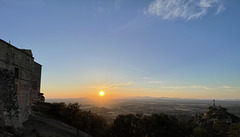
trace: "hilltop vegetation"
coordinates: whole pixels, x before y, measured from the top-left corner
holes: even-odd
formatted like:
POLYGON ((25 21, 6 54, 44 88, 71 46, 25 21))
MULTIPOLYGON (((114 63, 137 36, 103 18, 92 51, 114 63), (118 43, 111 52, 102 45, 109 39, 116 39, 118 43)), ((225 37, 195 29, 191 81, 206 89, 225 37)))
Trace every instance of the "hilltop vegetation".
POLYGON ((103 117, 89 111, 82 110, 80 105, 77 103, 72 103, 68 104, 62 103, 52 103, 48 109, 41 113, 47 116, 64 122, 95 137, 160 137, 158 136, 165 137, 239 137, 240 133, 240 121, 238 117, 234 115, 227 112, 227 109, 220 107, 209 107, 205 113, 195 116, 188 120, 184 119, 177 118, 173 116, 161 113, 157 114, 146 115, 140 114, 134 114, 118 115, 115 119, 113 123, 108 123, 103 117))

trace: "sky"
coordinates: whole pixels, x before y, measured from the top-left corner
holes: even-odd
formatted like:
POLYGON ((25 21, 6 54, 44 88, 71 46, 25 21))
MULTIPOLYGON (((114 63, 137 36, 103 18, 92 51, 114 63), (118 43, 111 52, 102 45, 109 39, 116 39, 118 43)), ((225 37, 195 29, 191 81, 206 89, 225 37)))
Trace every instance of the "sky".
POLYGON ((240 99, 240 13, 240 0, 33 0, 0 0, 0 38, 8 42, 10 40, 11 44, 19 48, 31 49, 36 61, 43 65, 41 90, 45 95, 46 98, 76 98, 80 97, 97 98, 142 97, 146 96, 153 97, 185 98, 204 99, 240 99), (102 90, 106 92, 104 97, 99 97, 98 92, 102 90))

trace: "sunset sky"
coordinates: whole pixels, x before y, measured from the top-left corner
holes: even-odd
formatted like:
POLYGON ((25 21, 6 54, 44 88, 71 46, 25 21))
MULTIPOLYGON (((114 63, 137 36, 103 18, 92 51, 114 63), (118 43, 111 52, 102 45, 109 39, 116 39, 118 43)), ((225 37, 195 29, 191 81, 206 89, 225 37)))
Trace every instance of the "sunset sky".
POLYGON ((10 40, 13 45, 19 48, 32 49, 36 61, 43 65, 42 78, 42 86, 41 90, 45 95, 46 98, 68 98, 87 97, 94 98, 99 96, 99 91, 105 91, 105 96, 99 98, 133 97, 140 96, 209 99, 240 99, 240 0, 0 0, 0 38, 8 42, 10 40))

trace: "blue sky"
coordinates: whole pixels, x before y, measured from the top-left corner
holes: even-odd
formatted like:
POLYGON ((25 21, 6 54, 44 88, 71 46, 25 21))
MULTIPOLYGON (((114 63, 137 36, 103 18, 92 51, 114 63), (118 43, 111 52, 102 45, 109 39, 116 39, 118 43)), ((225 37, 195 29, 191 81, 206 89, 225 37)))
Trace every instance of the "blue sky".
POLYGON ((36 61, 43 65, 42 90, 47 98, 62 97, 92 97, 100 90, 104 90, 109 97, 149 96, 160 97, 201 98, 209 99, 213 98, 226 99, 240 99, 240 28, 240 11, 239 7, 240 1, 236 0, 118 0, 73 0, 69 1, 65 0, 0 0, 0 13, 1 17, 0 28, 0 38, 6 41, 11 40, 11 43, 17 47, 22 48, 32 49, 36 61))

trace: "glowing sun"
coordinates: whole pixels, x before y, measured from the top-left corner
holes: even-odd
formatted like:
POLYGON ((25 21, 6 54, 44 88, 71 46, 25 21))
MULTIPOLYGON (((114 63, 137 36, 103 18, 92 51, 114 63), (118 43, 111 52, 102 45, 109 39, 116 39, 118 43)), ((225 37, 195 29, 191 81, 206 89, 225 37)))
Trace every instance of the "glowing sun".
POLYGON ((99 94, 99 96, 104 96, 105 92, 104 94, 104 91, 100 91, 99 94))

